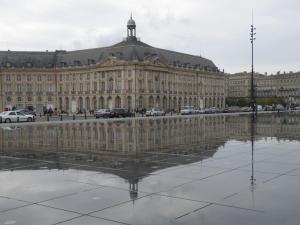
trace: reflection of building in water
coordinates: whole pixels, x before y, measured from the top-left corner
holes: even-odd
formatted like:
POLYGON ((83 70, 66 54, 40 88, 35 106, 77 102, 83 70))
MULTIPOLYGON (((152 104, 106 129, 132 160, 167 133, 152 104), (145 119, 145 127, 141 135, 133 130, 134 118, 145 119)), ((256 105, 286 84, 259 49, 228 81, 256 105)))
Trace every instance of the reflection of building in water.
MULTIPOLYGON (((275 138, 279 140, 284 139, 291 139, 296 138, 291 135, 300 134, 300 115, 295 114, 291 114, 287 115, 281 114, 267 113, 269 114, 260 114, 257 118, 257 122, 255 126, 255 135, 256 139, 264 137, 268 137, 275 138)), ((248 141, 250 136, 251 130, 251 121, 250 123, 251 117, 249 116, 235 116, 233 117, 226 117, 226 128, 227 138, 232 139, 244 141, 248 141)))
POLYGON ((4 140, 4 149, 17 149, 20 151, 23 149, 40 150, 51 150, 67 152, 82 152, 105 153, 121 155, 136 154, 146 152, 159 152, 170 151, 174 152, 189 151, 195 147, 196 151, 199 144, 212 146, 224 143, 225 133, 225 116, 218 116, 216 117, 199 117, 191 119, 183 118, 160 119, 134 120, 126 122, 114 122, 106 121, 102 122, 80 123, 67 123, 59 125, 37 126, 30 126, 8 132, 2 131, 1 135, 4 140))
MULTIPOLYGON (((233 139, 243 141, 249 141, 251 137, 251 117, 247 116, 202 116, 191 118, 175 118, 132 120, 124 122, 101 121, 85 123, 74 123, 55 125, 44 125, 24 126, 23 128, 10 130, 0 129, 0 153, 3 155, 38 159, 57 163, 52 168, 65 168, 76 165, 85 166, 84 169, 113 173, 125 179, 129 184, 130 195, 133 199, 137 198, 139 180, 156 170, 160 170, 168 167, 200 161, 213 156, 220 146, 224 145, 228 139, 233 139)), ((300 134, 300 116, 294 115, 287 117, 275 114, 260 115, 255 126, 255 140, 264 137, 274 137, 278 139, 294 139, 295 134, 300 134)))
POLYGON ((219 147, 225 143, 225 116, 215 116, 213 117, 180 118, 160 119, 134 120, 126 122, 113 122, 107 121, 103 122, 81 123, 76 123, 42 126, 27 126, 22 128, 8 131, 0 128, 0 140, 2 144, 1 149, 2 154, 9 156, 23 157, 56 162, 54 168, 66 168, 68 164, 77 165, 87 165, 86 169, 103 171, 115 174, 123 178, 128 181, 131 199, 136 199, 138 195, 138 184, 139 180, 156 170, 187 163, 197 162, 209 157, 212 157, 219 147))
MULTIPOLYGON (((245 140, 249 140, 250 128, 250 117, 246 116, 210 116, 206 117, 184 118, 149 119, 143 120, 132 120, 125 122, 112 122, 108 120, 102 122, 78 123, 67 123, 58 125, 26 126, 21 129, 9 130, 0 129, 0 137, 2 151, 11 150, 17 150, 21 153, 23 150, 38 151, 52 151, 68 153, 80 152, 83 153, 98 153, 112 155, 119 155, 128 156, 151 152, 193 153, 193 151, 197 152, 201 149, 217 147, 225 143, 227 139, 245 140)), ((285 138, 288 134, 300 132, 299 122, 300 117, 292 114, 286 117, 275 114, 259 115, 256 128, 256 137, 268 137, 285 138)))

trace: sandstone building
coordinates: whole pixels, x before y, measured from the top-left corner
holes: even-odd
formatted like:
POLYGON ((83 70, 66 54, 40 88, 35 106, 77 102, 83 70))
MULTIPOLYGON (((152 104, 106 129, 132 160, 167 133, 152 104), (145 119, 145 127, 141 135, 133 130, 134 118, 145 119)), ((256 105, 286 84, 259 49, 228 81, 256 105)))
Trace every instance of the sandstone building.
MULTIPOLYGON (((255 73, 254 76, 255 96, 263 98, 280 98, 284 99, 287 103, 292 104, 300 104, 300 72, 292 73, 294 72, 286 73, 279 73, 279 72, 275 75, 266 75, 255 73)), ((226 97, 233 98, 250 98, 251 94, 251 73, 244 72, 240 73, 226 75, 226 97)))
POLYGON ((33 106, 39 113, 46 107, 72 113, 94 110, 101 108, 123 107, 129 110, 148 108, 156 106, 166 110, 178 110, 184 105, 193 105, 197 107, 214 107, 223 108, 225 104, 225 75, 221 73, 213 62, 207 59, 197 56, 156 48, 140 41, 136 36, 136 23, 131 17, 127 24, 127 38, 123 41, 109 47, 73 51, 37 52, 0 51, 0 102, 1 110, 8 108, 22 108, 26 106, 33 106))

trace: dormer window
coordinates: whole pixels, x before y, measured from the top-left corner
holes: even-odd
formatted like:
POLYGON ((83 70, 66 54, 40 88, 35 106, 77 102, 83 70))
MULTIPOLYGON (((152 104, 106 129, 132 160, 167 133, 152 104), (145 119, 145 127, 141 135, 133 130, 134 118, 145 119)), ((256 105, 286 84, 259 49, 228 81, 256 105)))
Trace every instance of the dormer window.
POLYGON ((26 65, 26 67, 31 68, 32 67, 32 63, 31 62, 27 62, 26 65))
POLYGON ((81 64, 79 60, 74 60, 74 66, 80 66, 80 64, 81 64))
POLYGON ((184 63, 184 67, 186 68, 190 68, 190 63, 186 62, 188 63, 184 63))
POLYGON ((119 58, 122 58, 123 57, 123 53, 122 52, 118 52, 117 54, 119 58))
POLYGON ((95 64, 95 60, 93 59, 88 59, 88 65, 95 64))
POLYGON ((180 61, 176 60, 178 61, 173 61, 173 65, 176 67, 180 67, 181 66, 180 61))
POLYGON ((61 62, 61 67, 67 67, 67 63, 65 62, 61 62))
POLYGON ((9 62, 7 62, 6 65, 7 68, 11 67, 11 63, 9 62))

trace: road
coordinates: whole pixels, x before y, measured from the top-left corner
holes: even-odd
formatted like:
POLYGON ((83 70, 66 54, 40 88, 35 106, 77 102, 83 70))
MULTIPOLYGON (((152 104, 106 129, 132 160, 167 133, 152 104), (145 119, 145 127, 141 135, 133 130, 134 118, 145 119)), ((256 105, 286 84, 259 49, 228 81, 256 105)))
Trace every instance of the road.
MULTIPOLYGON (((170 114, 165 116, 149 117, 142 117, 142 115, 137 115, 136 117, 126 118, 106 118, 96 119, 94 116, 88 115, 86 117, 83 115, 75 115, 75 119, 71 116, 63 115, 62 118, 59 116, 52 116, 48 118, 47 116, 37 116, 35 122, 31 122, 7 123, 0 123, 0 127, 17 126, 41 125, 52 124, 74 123, 83 122, 95 122, 102 121, 100 122, 111 121, 109 122, 118 121, 138 120, 151 119, 172 118, 180 117, 183 118, 204 117, 212 116, 229 115, 236 115, 236 116, 244 114, 251 114, 251 112, 240 112, 238 113, 224 113, 206 114, 186 115, 170 114)), ((270 111, 257 112, 260 114, 272 113, 277 114, 278 112, 270 111)), ((281 113, 300 113, 300 111, 291 111, 289 112, 280 112, 281 113)))

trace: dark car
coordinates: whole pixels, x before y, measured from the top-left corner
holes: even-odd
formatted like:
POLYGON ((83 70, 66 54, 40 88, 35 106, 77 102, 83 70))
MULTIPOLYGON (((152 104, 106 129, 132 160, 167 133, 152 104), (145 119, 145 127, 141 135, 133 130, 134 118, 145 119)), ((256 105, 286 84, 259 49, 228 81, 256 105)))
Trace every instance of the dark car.
POLYGON ((135 114, 122 108, 115 108, 111 110, 111 117, 115 118, 122 117, 133 117, 134 115, 135 114))

